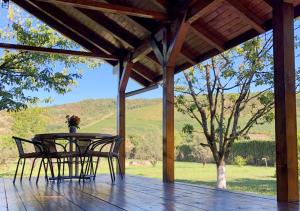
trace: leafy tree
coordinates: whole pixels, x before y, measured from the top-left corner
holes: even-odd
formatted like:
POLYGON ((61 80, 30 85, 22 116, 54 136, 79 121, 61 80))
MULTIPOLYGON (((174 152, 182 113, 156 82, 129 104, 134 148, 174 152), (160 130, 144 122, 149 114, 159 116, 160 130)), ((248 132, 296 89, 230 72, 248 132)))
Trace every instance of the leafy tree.
POLYGON ((43 114, 46 112, 44 108, 35 108, 28 108, 28 109, 17 112, 11 112, 12 118, 13 116, 13 121, 12 130, 14 135, 22 137, 29 138, 33 137, 34 135, 42 132, 45 131, 46 124, 47 118, 46 120, 43 114))
MULTIPOLYGON (((99 67, 101 61, 93 61, 89 59, 62 55, 46 54, 24 52, 4 50, 0 59, 0 110, 17 110, 26 108, 28 104, 33 104, 38 102, 39 98, 33 95, 34 92, 55 90, 54 91, 60 94, 63 94, 69 91, 74 84, 75 86, 75 81, 81 77, 81 72, 80 68, 84 64, 91 68, 99 67)), ((32 17, 27 15, 16 7, 10 5, 8 15, 9 20, 8 25, 0 30, 0 38, 2 41, 34 46, 67 49, 79 49, 79 46, 32 17)), ((50 98, 42 100, 48 101, 50 98)))
MULTIPOLYGON (((209 148, 217 167, 217 188, 226 188, 226 181, 225 168, 226 160, 230 153, 234 141, 242 137, 246 137, 253 126, 258 124, 262 124, 273 121, 274 116, 273 109, 274 105, 273 88, 273 75, 272 36, 269 34, 255 38, 237 47, 227 51, 203 63, 196 65, 183 73, 184 77, 180 78, 176 81, 176 107, 178 111, 196 120, 205 136, 206 143, 201 145, 209 148), (249 110, 252 115, 246 115, 249 110), (247 121, 241 121, 241 116, 247 121)), ((192 133, 196 131, 192 125, 185 126, 185 133, 192 133)))

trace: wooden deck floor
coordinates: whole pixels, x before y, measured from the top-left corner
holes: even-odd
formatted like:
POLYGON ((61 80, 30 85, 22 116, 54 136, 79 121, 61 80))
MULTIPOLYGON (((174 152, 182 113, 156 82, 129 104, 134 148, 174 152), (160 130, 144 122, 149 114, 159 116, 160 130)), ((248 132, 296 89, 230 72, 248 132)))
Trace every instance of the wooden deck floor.
POLYGON ((27 178, 24 178, 22 183, 16 182, 15 187, 10 179, 0 179, 0 210, 53 210, 57 211, 62 210, 66 211, 87 210, 161 210, 186 210, 190 211, 197 210, 263 210, 267 211, 272 210, 299 210, 299 203, 278 204, 274 198, 264 197, 248 194, 244 194, 218 190, 211 188, 181 183, 169 184, 163 184, 160 180, 131 176, 127 176, 123 181, 119 180, 115 184, 111 184, 110 179, 108 175, 97 176, 96 182, 87 181, 80 184, 76 181, 65 181, 61 183, 44 183, 42 178, 38 186, 35 184, 34 180, 30 183, 27 178))

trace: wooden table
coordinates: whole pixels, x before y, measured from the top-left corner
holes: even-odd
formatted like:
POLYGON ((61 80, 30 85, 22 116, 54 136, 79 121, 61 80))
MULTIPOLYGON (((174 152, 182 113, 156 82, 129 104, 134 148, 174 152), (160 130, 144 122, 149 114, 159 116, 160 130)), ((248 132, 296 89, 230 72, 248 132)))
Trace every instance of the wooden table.
MULTIPOLYGON (((92 133, 46 133, 44 134, 36 134, 34 138, 35 139, 37 139, 41 141, 46 140, 66 140, 70 141, 69 147, 69 151, 74 152, 72 140, 81 140, 100 139, 104 139, 113 137, 115 136, 110 134, 92 133)), ((69 172, 69 176, 70 178, 79 176, 78 175, 78 158, 76 158, 75 165, 75 175, 74 177, 73 169, 72 165, 70 165, 69 172)), ((72 160, 71 160, 72 162, 74 161, 72 160)))

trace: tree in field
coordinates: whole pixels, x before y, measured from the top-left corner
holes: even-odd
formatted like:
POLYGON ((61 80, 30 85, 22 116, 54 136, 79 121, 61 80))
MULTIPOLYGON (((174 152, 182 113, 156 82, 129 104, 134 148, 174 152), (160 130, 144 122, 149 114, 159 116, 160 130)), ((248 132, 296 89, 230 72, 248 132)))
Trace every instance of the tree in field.
MULTIPOLYGON (((48 91, 53 90, 61 95, 68 92, 75 83, 76 79, 81 78, 81 71, 79 67, 86 65, 91 68, 99 67, 101 61, 94 61, 84 58, 59 55, 55 55, 13 51, 3 50, 0 54, 0 110, 17 110, 26 108, 28 104, 34 104, 40 99, 32 93, 42 91, 48 91)), ((32 17, 27 15, 22 11, 15 7, 10 5, 8 16, 9 20, 8 25, 0 29, 0 40, 6 42, 43 47, 67 49, 79 49, 79 46, 32 17)))
MULTIPOLYGON (((196 65, 183 73, 184 76, 176 81, 175 91, 177 92, 176 97, 175 104, 178 111, 189 116, 197 122, 207 142, 201 145, 210 149, 217 168, 217 188, 226 188, 225 164, 234 142, 239 138, 246 137, 253 126, 273 121, 274 116, 273 109, 274 105, 273 86, 273 75, 272 36, 269 34, 251 40, 237 47, 227 51, 203 63, 196 65)), ((188 124, 183 128, 183 132, 190 133, 196 132, 193 126, 188 124)))

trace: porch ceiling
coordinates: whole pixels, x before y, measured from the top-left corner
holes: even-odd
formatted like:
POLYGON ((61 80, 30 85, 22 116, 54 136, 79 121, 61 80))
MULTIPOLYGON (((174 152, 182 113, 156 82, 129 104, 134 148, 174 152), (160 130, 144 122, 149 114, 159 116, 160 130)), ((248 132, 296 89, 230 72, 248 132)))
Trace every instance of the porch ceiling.
MULTIPOLYGON (((180 0, 173 1, 161 0, 76 0, 11 0, 15 3, 53 28, 76 42, 92 53, 110 56, 120 56, 125 53, 132 53, 133 68, 130 77, 146 87, 158 82, 162 79, 162 68, 152 49, 150 40, 154 35, 159 39, 162 29, 166 23, 172 23, 185 10, 188 14, 186 19, 191 25, 180 53, 176 61, 176 73, 188 68, 207 59, 271 29, 272 25, 272 13, 271 0, 180 0)), ((300 15, 300 0, 293 0, 295 17, 300 15)), ((117 61, 107 60, 111 65, 116 66, 117 61)))

